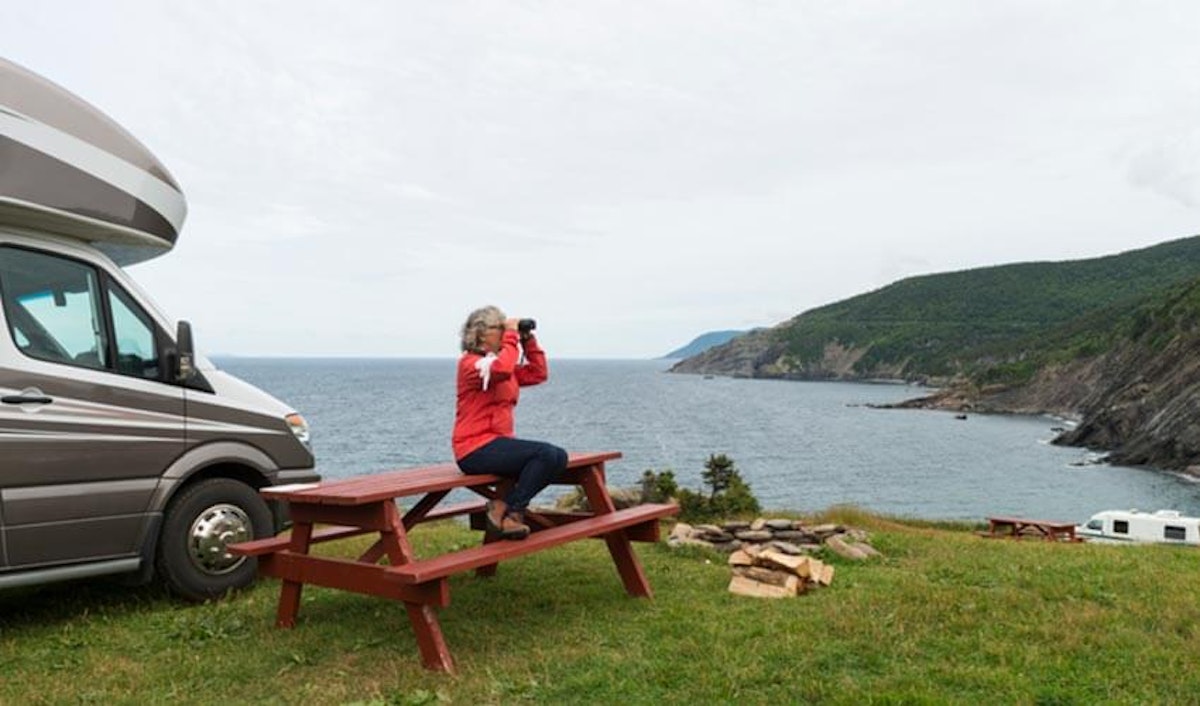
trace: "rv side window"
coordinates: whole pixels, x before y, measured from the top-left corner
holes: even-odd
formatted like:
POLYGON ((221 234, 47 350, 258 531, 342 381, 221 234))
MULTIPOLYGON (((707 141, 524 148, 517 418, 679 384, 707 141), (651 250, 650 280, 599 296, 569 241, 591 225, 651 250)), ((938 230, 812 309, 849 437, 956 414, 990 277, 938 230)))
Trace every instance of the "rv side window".
POLYGON ((1103 527, 1102 520, 1098 519, 1092 519, 1087 522, 1086 527, 1091 530, 1102 531, 1103 527))
POLYGON ((123 374, 152 379, 159 379, 159 357, 154 335, 155 327, 147 314, 127 294, 109 281, 108 286, 108 298, 112 317, 114 337, 116 342, 116 370, 123 374))
POLYGON ((108 366, 106 333, 99 294, 99 278, 95 269, 77 261, 9 247, 0 248, 0 290, 11 336, 22 352, 33 358, 104 370, 108 366))
POLYGON ((1166 525, 1164 528, 1164 538, 1170 540, 1186 540, 1186 527, 1182 526, 1176 526, 1166 525))
POLYGON ((1128 534, 1128 521, 1124 520, 1114 520, 1113 527, 1113 532, 1119 534, 1128 534))

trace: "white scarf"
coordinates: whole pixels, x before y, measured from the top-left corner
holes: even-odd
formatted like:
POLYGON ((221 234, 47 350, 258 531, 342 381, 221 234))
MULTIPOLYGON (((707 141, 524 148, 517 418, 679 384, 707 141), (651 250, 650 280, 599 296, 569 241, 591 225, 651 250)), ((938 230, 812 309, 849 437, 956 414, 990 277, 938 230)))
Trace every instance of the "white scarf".
POLYGON ((479 372, 482 378, 482 389, 487 392, 490 382, 490 371, 491 367, 497 359, 497 354, 490 352, 479 360, 473 365, 479 372))

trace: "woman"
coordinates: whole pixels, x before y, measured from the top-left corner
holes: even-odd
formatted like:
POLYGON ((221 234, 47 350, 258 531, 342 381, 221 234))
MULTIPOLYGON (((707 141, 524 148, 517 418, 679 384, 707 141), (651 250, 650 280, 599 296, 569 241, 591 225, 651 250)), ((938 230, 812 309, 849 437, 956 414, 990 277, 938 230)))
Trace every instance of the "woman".
POLYGON ((514 436, 513 410, 519 399, 519 387, 544 382, 548 376, 546 357, 532 331, 518 334, 518 319, 508 318, 497 307, 489 306, 472 312, 463 326, 461 340, 463 354, 458 364, 456 418, 452 438, 454 454, 459 468, 466 474, 495 474, 516 479, 516 483, 504 498, 487 503, 486 519, 490 529, 506 539, 524 539, 530 531, 523 518, 529 500, 566 470, 567 453, 559 447, 543 442, 518 439, 514 436))

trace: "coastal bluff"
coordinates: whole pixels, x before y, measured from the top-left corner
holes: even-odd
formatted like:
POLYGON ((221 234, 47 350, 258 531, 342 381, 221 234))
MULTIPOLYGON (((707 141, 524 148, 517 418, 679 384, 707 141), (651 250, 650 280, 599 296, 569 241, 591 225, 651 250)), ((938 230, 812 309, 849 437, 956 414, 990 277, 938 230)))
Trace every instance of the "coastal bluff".
POLYGON ((1064 263, 1029 263, 910 278, 869 293, 806 312, 777 326, 749 333, 675 364, 669 372, 783 380, 900 381, 939 388, 934 394, 894 406, 994 413, 1051 414, 1076 420, 1078 426, 1060 435, 1054 443, 1105 450, 1114 464, 1152 466, 1200 476, 1200 325, 1200 235, 1118 255, 1064 263))

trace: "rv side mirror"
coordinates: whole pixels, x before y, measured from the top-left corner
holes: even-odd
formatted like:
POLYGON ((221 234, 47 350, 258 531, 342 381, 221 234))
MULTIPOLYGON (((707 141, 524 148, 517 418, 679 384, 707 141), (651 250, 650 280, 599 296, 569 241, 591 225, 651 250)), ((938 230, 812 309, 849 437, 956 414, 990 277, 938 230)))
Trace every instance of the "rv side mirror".
POLYGON ((174 372, 176 381, 184 382, 190 379, 195 371, 193 363, 194 351, 192 332, 189 321, 179 321, 177 326, 176 341, 176 363, 174 372))

